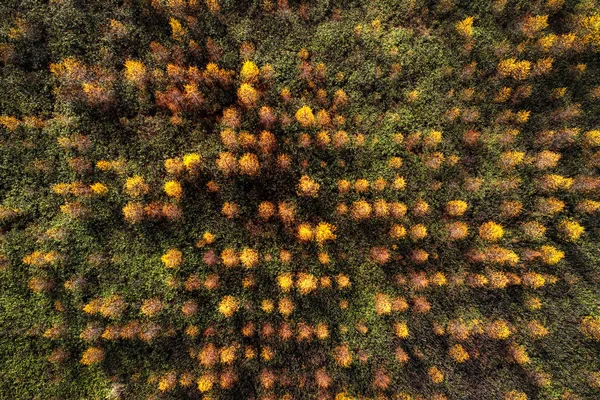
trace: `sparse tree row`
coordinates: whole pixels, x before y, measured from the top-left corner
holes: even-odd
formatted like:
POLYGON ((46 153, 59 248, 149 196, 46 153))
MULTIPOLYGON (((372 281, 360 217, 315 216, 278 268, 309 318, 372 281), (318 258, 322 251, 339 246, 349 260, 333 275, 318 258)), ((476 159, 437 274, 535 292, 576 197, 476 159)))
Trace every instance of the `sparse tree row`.
POLYGON ((0 341, 0 398, 181 399, 322 400, 589 399, 600 398, 600 223, 600 5, 597 0, 391 1, 199 0, 51 1, 46 4, 10 1, 0 7, 0 86, 5 94, 0 101, 0 327, 6 340, 0 341))

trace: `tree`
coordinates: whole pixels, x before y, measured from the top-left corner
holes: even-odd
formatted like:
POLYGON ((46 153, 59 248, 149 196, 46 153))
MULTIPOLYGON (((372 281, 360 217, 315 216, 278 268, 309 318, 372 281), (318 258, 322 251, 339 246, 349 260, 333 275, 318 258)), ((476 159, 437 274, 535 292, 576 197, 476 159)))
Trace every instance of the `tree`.
POLYGON ((260 164, 258 158, 256 154, 250 153, 246 153, 239 159, 238 163, 240 171, 242 174, 250 176, 256 176, 260 174, 260 164))
POLYGON ((446 211, 448 215, 453 216, 462 216, 466 210, 468 206, 468 205, 465 201, 459 200, 452 200, 447 203, 446 207, 446 211))
POLYGON ((258 67, 251 61, 245 61, 241 69, 240 74, 240 78, 242 82, 249 83, 254 83, 257 81, 260 71, 258 67))
POLYGON ((459 34, 468 39, 472 36, 473 32, 473 28, 472 28, 474 20, 474 17, 470 16, 472 17, 468 17, 461 21, 456 24, 456 29, 459 34))
POLYGON ((600 318, 593 316, 586 316, 581 320, 580 324, 580 328, 587 338, 600 341, 600 318))
POLYGON ((307 106, 304 106, 297 110, 297 111, 295 115, 296 120, 300 123, 301 126, 306 127, 312 127, 315 123, 315 118, 311 108, 307 106))
POLYGON ((251 85, 247 83, 242 83, 237 92, 238 100, 241 104, 247 108, 252 108, 256 107, 259 97, 259 92, 251 85))
POLYGON ((481 225, 479 229, 479 236, 484 240, 491 242, 497 241, 503 237, 504 231, 502 226, 492 221, 490 221, 481 225))
POLYGON ((332 225, 328 223, 322 222, 316 226, 315 231, 315 240, 318 244, 322 244, 327 241, 336 239, 336 235, 333 233, 336 228, 332 225))
POLYGON ((144 195, 149 192, 149 185, 145 181, 143 177, 137 175, 126 179, 124 189, 127 194, 132 197, 139 197, 144 195))
POLYGON ((300 179, 297 186, 297 193, 301 196, 318 197, 318 193, 321 186, 308 175, 303 175, 300 179))
POLYGON ((449 355, 458 363, 462 363, 466 361, 470 358, 469 355, 460 344, 456 344, 451 347, 449 351, 449 355))
POLYGON ((164 263, 165 267, 170 269, 177 268, 183 263, 183 255, 181 251, 175 248, 171 248, 161 257, 161 261, 164 263))
POLYGON ((227 295, 229 296, 224 296, 218 306, 218 311, 226 317, 230 317, 239 309, 239 302, 235 297, 227 295))
POLYGON ((146 68, 144 64, 140 61, 136 60, 126 60, 125 65, 125 79, 140 88, 144 88, 147 79, 146 74, 146 68))
POLYGON ((166 194, 170 197, 172 197, 176 199, 180 199, 182 195, 183 191, 181 185, 178 181, 167 181, 164 185, 164 189, 166 194))
POLYGON ((576 221, 565 219, 559 223, 558 228, 559 231, 562 235, 565 241, 573 242, 578 240, 584 232, 585 228, 576 221))
POLYGON ((80 363, 86 365, 90 365, 99 363, 103 361, 105 357, 105 353, 103 349, 99 347, 88 347, 83 354, 80 363))

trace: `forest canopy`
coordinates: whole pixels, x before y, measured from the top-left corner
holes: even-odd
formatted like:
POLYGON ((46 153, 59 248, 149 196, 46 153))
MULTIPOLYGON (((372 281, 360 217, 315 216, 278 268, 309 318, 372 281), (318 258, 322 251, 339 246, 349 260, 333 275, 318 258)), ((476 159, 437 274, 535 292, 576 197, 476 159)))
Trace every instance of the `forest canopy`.
POLYGON ((600 2, 592 0, 2 0, 0 10, 0 398, 9 399, 462 400, 600 399, 600 2))

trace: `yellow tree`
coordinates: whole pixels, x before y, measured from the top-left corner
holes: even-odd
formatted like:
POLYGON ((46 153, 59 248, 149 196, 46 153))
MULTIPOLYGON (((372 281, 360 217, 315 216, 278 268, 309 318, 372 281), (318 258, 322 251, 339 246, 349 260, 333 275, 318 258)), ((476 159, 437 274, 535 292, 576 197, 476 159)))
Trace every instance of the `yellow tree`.
POLYGON ((257 104, 259 97, 259 92, 248 83, 242 83, 237 92, 238 99, 240 103, 244 106, 248 108, 254 108, 257 104))
POLYGON ((301 126, 306 127, 312 127, 315 123, 315 118, 313 112, 311 108, 307 106, 304 106, 297 110, 297 111, 295 115, 296 120, 300 123, 301 126))
POLYGON ((125 65, 125 72, 124 70, 125 79, 130 82, 141 88, 145 86, 146 80, 146 68, 144 64, 140 61, 136 60, 126 60, 125 65))
POLYGON ((471 37, 473 33, 473 27, 474 17, 470 16, 461 21, 456 24, 456 29, 459 34, 466 38, 471 38, 471 37))
POLYGON ((249 83, 255 83, 258 78, 260 72, 256 64, 251 61, 245 61, 241 69, 240 74, 240 78, 242 82, 249 83))
POLYGON ((81 364, 88 365, 96 364, 104 360, 105 354, 104 350, 99 347, 90 347, 85 350, 80 361, 81 364))

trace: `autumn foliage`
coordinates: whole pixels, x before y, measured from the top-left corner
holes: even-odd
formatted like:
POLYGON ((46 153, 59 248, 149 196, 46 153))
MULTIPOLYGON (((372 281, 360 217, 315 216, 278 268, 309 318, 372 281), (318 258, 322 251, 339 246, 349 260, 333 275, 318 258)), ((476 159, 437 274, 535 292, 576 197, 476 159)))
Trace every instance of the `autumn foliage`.
POLYGON ((600 399, 599 237, 600 189, 600 4, 598 0, 347 1, 219 0, 75 1, 0 1, 0 333, 0 399, 218 399, 295 400, 600 399))

